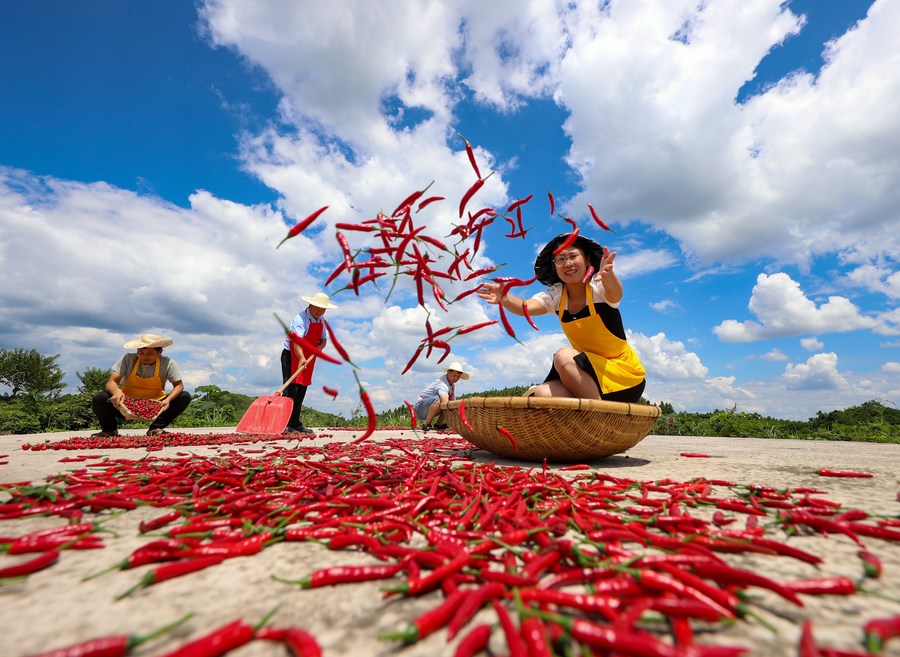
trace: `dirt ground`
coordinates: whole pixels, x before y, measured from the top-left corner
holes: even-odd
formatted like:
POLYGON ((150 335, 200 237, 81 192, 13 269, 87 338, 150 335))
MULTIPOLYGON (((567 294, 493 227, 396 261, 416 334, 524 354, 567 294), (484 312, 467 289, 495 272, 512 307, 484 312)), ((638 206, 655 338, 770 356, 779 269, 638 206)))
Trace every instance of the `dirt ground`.
MULTIPOLYGON (((297 625, 311 631, 327 656, 388 655, 419 657, 454 654, 455 645, 440 632, 408 647, 376 637, 405 627, 418 614, 436 605, 435 598, 383 600, 380 581, 307 590, 272 580, 271 574, 297 578, 324 566, 372 563, 372 558, 363 552, 330 551, 318 543, 278 543, 251 557, 231 558, 218 566, 148 588, 116 602, 113 598, 138 580, 136 571, 118 571, 84 582, 83 578, 119 561, 148 539, 137 531, 138 523, 160 515, 160 509, 139 507, 105 522, 118 536, 104 535, 105 549, 64 551, 58 564, 22 580, 0 586, 3 628, 0 632, 0 656, 22 657, 90 638, 120 633, 141 634, 193 612, 192 618, 173 633, 138 647, 131 655, 158 656, 237 617, 254 623, 276 608, 273 625, 297 625)), ((640 481, 672 480, 685 481, 700 477, 776 487, 813 487, 823 491, 821 496, 851 508, 891 518, 900 517, 900 445, 707 437, 650 436, 627 452, 589 464, 593 470, 640 481), (836 478, 819 476, 819 468, 867 472, 872 478, 836 478), (689 453, 704 454, 709 458, 682 456, 689 453)), ((749 618, 709 632, 697 631, 697 640, 748 646, 748 655, 759 657, 796 655, 802 619, 811 619, 819 645, 862 653, 861 628, 866 619, 900 615, 900 543, 868 538, 865 546, 880 557, 884 569, 881 578, 865 580, 869 592, 845 596, 809 596, 803 609, 763 592, 760 599, 765 623, 749 618)), ((727 555, 732 563, 784 580, 835 576, 860 577, 859 547, 844 535, 797 536, 795 545, 822 557, 825 562, 816 567, 788 558, 759 560, 759 556, 727 555)), ((35 436, 0 436, 0 482, 44 482, 48 476, 85 467, 60 459, 93 451, 25 451, 21 444, 86 436, 89 431, 35 436)), ((60 518, 32 517, 0 521, 0 536, 12 537, 60 524, 60 518)), ((152 453, 157 459, 180 454, 216 455, 224 449, 260 449, 259 445, 166 448, 152 453)), ((258 640, 228 654, 238 657, 273 657, 286 654, 282 646, 258 640)), ((104 449, 91 456, 135 460, 147 455, 145 449, 104 449)), ((475 462, 538 468, 542 466, 498 459, 486 451, 472 451, 475 462)), ((323 430, 312 444, 353 440, 355 432, 323 430)), ((400 437, 417 438, 410 430, 377 431, 370 441, 400 437)), ((0 555, 0 567, 25 559, 17 555, 0 555)), ((900 637, 881 654, 900 656, 900 637)), ((232 433, 222 428, 189 430, 195 433, 232 433)))

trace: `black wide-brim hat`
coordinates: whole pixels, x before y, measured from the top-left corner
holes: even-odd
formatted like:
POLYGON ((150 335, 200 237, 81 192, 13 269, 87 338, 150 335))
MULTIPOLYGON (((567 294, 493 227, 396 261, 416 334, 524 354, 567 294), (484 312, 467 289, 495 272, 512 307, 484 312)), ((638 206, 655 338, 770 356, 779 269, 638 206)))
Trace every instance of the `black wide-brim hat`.
MULTIPOLYGON (((534 271, 538 281, 547 286, 562 282, 558 275, 553 261, 555 249, 569 237, 570 233, 564 233, 555 237, 546 244, 537 257, 534 264, 534 271)), ((568 248, 578 248, 584 253, 595 272, 599 270, 604 248, 598 243, 579 234, 568 248)))

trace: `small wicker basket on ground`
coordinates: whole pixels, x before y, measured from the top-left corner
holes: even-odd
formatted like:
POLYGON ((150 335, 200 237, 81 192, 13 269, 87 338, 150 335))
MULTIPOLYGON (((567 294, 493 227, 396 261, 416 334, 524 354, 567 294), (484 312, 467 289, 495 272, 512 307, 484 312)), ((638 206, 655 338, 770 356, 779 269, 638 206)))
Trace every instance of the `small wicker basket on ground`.
POLYGON ((444 421, 455 431, 477 446, 504 457, 530 461, 566 462, 595 460, 625 451, 635 445, 648 435, 660 414, 660 409, 655 406, 606 401, 569 398, 542 398, 530 397, 475 397, 462 400, 455 400, 442 404, 444 421), (516 446, 497 429, 501 426, 509 431, 515 439, 516 446), (459 407, 463 401, 465 414, 471 429, 465 426, 460 416, 459 407))

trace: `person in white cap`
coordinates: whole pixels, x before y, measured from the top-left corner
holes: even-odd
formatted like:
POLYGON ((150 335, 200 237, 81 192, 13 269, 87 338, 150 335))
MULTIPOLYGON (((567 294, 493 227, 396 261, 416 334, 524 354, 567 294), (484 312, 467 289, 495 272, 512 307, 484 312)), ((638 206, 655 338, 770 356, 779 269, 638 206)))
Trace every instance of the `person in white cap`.
MULTIPOLYGON (((305 365, 305 368, 284 391, 283 395, 293 400, 293 408, 285 432, 310 433, 302 424, 300 415, 308 386, 311 385, 315 362, 315 355, 304 351, 301 345, 292 341, 286 335, 281 355, 282 383, 286 382, 298 368, 305 365)), ((291 332, 303 337, 309 342, 323 349, 327 343, 325 335, 323 317, 327 309, 334 309, 338 307, 330 302, 328 295, 319 292, 312 296, 304 296, 300 298, 308 304, 307 308, 297 314, 290 323, 291 332)))
POLYGON ((448 425, 442 422, 442 412, 440 405, 455 398, 455 384, 460 380, 468 380, 470 376, 459 362, 452 362, 444 368, 445 374, 428 385, 420 394, 418 399, 414 405, 414 410, 418 420, 424 420, 423 431, 440 430, 446 429, 448 425))
POLYGON ((173 344, 173 339, 148 333, 124 344, 123 348, 137 351, 125 354, 114 364, 104 390, 96 394, 92 400, 92 408, 99 420, 101 430, 91 437, 109 437, 118 435, 118 425, 126 419, 117 409, 124 397, 135 399, 152 399, 162 402, 161 411, 151 423, 146 435, 161 435, 165 428, 187 408, 192 396, 184 390, 181 372, 175 361, 162 355, 163 348, 173 344), (168 393, 164 391, 166 380, 172 384, 172 390, 168 393))

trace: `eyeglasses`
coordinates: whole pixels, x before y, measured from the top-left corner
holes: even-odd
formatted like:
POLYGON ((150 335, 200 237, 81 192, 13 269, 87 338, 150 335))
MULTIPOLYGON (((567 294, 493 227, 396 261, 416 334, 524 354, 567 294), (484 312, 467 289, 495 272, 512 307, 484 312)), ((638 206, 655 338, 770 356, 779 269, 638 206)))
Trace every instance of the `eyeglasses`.
POLYGON ((556 257, 553 261, 556 266, 564 266, 568 264, 576 261, 581 258, 581 253, 572 253, 568 255, 561 255, 556 257))

